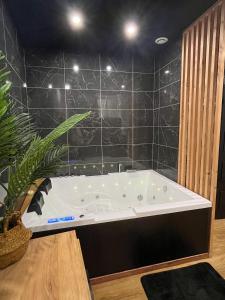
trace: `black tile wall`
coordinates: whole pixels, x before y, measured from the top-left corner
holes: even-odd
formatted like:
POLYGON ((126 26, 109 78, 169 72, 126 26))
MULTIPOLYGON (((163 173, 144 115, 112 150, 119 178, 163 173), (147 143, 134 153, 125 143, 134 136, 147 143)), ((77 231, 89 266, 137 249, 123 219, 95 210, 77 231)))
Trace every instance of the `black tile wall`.
POLYGON ((64 52, 50 54, 41 50, 26 51, 26 69, 28 97, 28 108, 36 123, 40 134, 45 134, 71 115, 91 111, 91 116, 59 140, 69 145, 67 167, 63 169, 65 174, 90 175, 106 174, 108 172, 118 172, 119 164, 122 164, 122 168, 133 166, 138 169, 152 168, 153 122, 154 78, 153 59, 149 65, 149 72, 143 61, 135 60, 130 55, 123 55, 119 58, 100 55, 96 56, 80 55, 64 52), (73 65, 79 65, 79 70, 74 72, 73 65), (111 71, 107 71, 108 64, 112 67, 111 71), (141 66, 145 69, 141 73, 141 66))
MULTIPOLYGON (((0 49, 5 56, 5 61, 3 64, 7 66, 8 70, 11 72, 8 79, 12 84, 10 95, 18 111, 21 112, 27 111, 27 97, 26 88, 22 86, 26 81, 25 74, 24 53, 22 48, 20 46, 18 38, 17 33, 6 10, 2 0, 0 0, 0 49)), ((7 182, 7 170, 4 170, 0 176, 2 182, 7 182)))
POLYGON ((176 181, 177 177, 178 142, 179 138, 179 114, 180 92, 181 60, 181 41, 179 40, 176 42, 171 44, 162 51, 155 59, 154 103, 153 118, 154 131, 153 142, 154 140, 153 149, 153 168, 162 174, 176 181))

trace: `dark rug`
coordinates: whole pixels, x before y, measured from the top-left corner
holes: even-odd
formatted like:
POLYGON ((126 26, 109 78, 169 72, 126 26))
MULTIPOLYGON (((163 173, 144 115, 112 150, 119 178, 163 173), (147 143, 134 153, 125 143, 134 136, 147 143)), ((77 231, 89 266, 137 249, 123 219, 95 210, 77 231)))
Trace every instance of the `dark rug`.
POLYGON ((177 269, 154 274, 143 276, 141 279, 142 284, 148 299, 153 300, 225 300, 225 281, 214 269, 210 264, 206 263, 200 263, 192 266, 177 269))

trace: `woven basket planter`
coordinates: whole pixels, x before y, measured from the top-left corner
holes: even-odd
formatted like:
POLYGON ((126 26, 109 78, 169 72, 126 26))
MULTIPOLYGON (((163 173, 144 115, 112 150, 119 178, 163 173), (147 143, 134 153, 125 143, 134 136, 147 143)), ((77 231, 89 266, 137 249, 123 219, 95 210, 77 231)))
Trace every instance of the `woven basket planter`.
POLYGON ((0 269, 6 268, 8 266, 16 262, 22 258, 26 251, 28 246, 29 241, 33 233, 23 225, 21 219, 20 213, 15 213, 5 219, 3 225, 3 233, 0 234, 0 269), (16 225, 9 229, 9 224, 13 222, 16 225))

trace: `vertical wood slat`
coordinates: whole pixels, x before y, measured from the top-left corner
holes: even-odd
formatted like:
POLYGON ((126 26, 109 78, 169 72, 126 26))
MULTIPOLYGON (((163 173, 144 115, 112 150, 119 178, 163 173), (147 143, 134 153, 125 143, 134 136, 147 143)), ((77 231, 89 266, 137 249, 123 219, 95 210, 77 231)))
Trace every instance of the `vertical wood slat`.
POLYGON ((202 124, 203 120, 202 116, 203 106, 203 100, 205 85, 204 77, 205 73, 206 63, 206 46, 205 42, 206 36, 206 24, 207 20, 206 18, 202 20, 201 25, 201 33, 200 50, 199 67, 198 65, 199 71, 199 73, 197 89, 197 109, 196 113, 197 117, 196 134, 196 162, 195 169, 194 182, 194 186, 193 190, 198 193, 199 192, 200 180, 200 174, 201 152, 201 146, 202 128, 202 124))
POLYGON ((181 76, 180 113, 180 128, 179 149, 178 172, 178 182, 192 190, 211 200, 213 204, 212 217, 213 219, 215 212, 219 150, 221 120, 222 100, 224 71, 225 57, 225 0, 220 0, 203 15, 197 20, 183 33, 182 52, 182 72, 181 76))

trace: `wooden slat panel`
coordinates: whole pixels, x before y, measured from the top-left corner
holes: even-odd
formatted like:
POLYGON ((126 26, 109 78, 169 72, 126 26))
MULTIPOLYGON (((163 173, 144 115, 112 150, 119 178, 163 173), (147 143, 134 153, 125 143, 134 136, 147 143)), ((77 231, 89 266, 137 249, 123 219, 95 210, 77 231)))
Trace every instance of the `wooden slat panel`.
POLYGON ((225 51, 225 0, 220 0, 203 15, 184 31, 183 35, 182 52, 181 96, 180 101, 181 105, 180 122, 179 157, 178 164, 178 182, 199 194, 209 199, 213 202, 213 218, 215 208, 217 181, 219 150, 221 120, 222 100, 224 71, 225 51))

